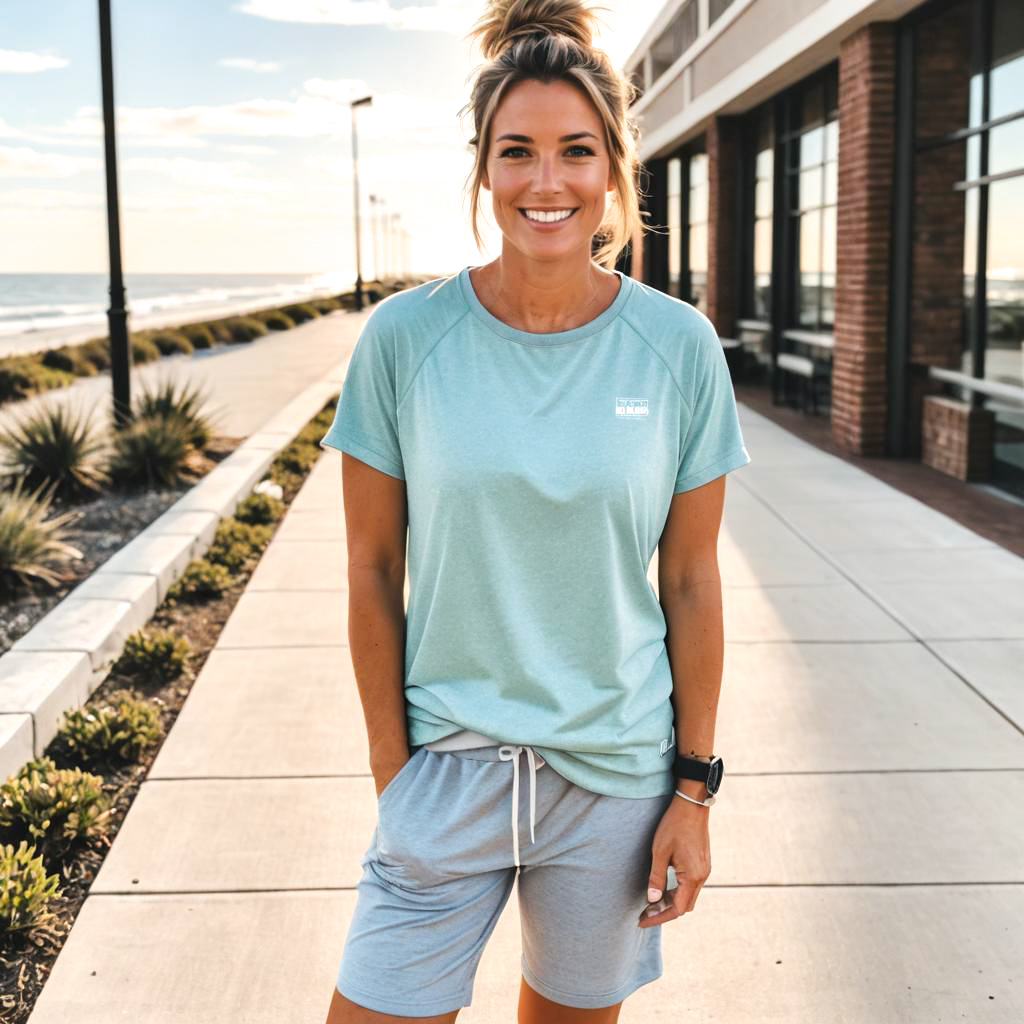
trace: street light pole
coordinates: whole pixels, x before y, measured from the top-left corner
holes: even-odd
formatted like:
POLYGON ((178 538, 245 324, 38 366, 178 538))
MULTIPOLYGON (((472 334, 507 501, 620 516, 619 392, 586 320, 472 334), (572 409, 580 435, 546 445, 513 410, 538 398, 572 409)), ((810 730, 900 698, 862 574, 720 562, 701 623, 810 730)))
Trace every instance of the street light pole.
POLYGON ((376 210, 378 201, 378 197, 374 194, 369 195, 371 227, 371 231, 373 255, 374 279, 379 281, 380 277, 377 232, 377 215, 376 210))
POLYGON ((368 96, 350 102, 352 143, 353 172, 356 270, 355 305, 357 310, 362 310, 364 306, 361 269, 360 220, 360 210, 358 186, 358 167, 356 117, 356 110, 358 106, 369 105, 372 101, 372 96, 368 96))
POLYGON ((109 265, 109 290, 108 327, 111 355, 111 372, 113 395, 113 420, 116 429, 126 425, 131 421, 130 375, 131 371, 131 352, 128 335, 121 253, 116 152, 112 43, 110 0, 99 0, 99 16, 101 63, 102 98, 104 129, 109 265))

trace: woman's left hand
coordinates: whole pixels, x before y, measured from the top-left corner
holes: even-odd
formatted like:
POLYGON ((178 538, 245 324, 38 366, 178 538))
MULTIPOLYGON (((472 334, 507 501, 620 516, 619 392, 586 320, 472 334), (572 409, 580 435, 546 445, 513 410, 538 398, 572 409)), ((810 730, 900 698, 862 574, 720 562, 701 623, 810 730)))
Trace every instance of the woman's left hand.
POLYGON ((649 916, 649 910, 645 908, 638 922, 638 927, 651 927, 672 920, 693 909, 699 892, 711 871, 709 832, 708 827, 709 809, 675 796, 659 823, 652 842, 652 860, 649 878, 648 903, 668 902, 665 908, 649 916), (665 892, 668 864, 673 866, 677 881, 677 888, 665 892))

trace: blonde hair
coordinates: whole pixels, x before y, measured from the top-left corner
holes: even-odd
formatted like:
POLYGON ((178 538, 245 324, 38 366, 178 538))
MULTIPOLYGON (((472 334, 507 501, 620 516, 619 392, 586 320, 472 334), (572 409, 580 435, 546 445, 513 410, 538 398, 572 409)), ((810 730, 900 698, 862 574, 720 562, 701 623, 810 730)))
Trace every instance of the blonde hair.
POLYGON ((627 112, 637 94, 637 88, 610 60, 605 52, 593 46, 594 27, 600 21, 595 10, 609 10, 602 6, 592 6, 580 0, 489 0, 484 13, 465 38, 477 37, 486 63, 476 71, 469 102, 458 113, 471 110, 475 133, 468 143, 475 151, 474 165, 466 183, 470 196, 470 222, 477 247, 484 249, 478 226, 479 201, 495 113, 506 91, 518 82, 564 80, 579 87, 589 99, 603 122, 614 190, 608 209, 595 235, 601 242, 591 258, 607 269, 613 269, 620 253, 643 228, 637 179, 638 164, 636 146, 640 131, 627 112))

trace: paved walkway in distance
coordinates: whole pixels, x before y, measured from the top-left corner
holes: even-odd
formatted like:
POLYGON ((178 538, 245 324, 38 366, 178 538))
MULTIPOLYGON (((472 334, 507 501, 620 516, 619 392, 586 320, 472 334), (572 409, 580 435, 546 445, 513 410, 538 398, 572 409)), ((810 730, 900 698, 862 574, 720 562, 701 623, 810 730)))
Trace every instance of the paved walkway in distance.
MULTIPOLYGON (((1024 1019, 1024 815, 1024 687, 1024 561, 740 406, 752 463, 729 476, 720 547, 727 648, 716 741, 728 768, 721 796, 711 812, 713 870, 693 912, 663 926, 664 977, 626 999, 622 1022, 726 1021, 730 1024, 922 1024, 943 1021, 1006 1024, 1024 1019)), ((198 679, 120 831, 31 1017, 31 1024, 323 1024, 377 808, 363 721, 346 642, 347 602, 340 455, 326 451, 292 505, 198 679)), ((520 958, 517 900, 512 897, 486 949, 464 1022, 514 1023, 520 958)))

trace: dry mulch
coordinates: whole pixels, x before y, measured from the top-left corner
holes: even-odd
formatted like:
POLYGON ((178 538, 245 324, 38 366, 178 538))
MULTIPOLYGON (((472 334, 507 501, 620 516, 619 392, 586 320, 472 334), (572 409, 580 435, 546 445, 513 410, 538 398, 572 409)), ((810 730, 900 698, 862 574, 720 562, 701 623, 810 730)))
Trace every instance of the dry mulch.
MULTIPOLYGON (((85 839, 59 863, 48 863, 49 872, 59 874, 61 894, 49 904, 56 917, 51 924, 0 943, 0 1023, 25 1024, 119 828, 162 745, 162 740, 135 762, 116 765, 81 765, 80 757, 70 753, 60 735, 46 748, 45 755, 53 758, 59 768, 81 766, 104 777, 103 789, 114 807, 103 835, 85 839)), ((118 690, 129 690, 156 703, 161 710, 163 737, 167 736, 197 676, 260 559, 260 551, 241 572, 234 573, 232 585, 218 598, 194 604, 164 601, 146 627, 147 631, 169 630, 188 639, 190 651, 183 674, 169 683, 145 684, 136 677, 119 673, 117 664, 89 700, 91 705, 118 690)), ((115 500, 101 499, 86 508, 84 516, 77 524, 79 546, 88 545, 90 568, 82 572, 82 578, 113 554, 113 538, 123 545, 128 531, 141 529, 181 495, 184 489, 115 500)), ((286 509, 306 478, 289 477, 282 494, 286 509)), ((222 459, 238 444, 237 439, 228 439, 217 449, 222 459)), ((37 606, 27 603, 25 613, 31 614, 37 606)))

